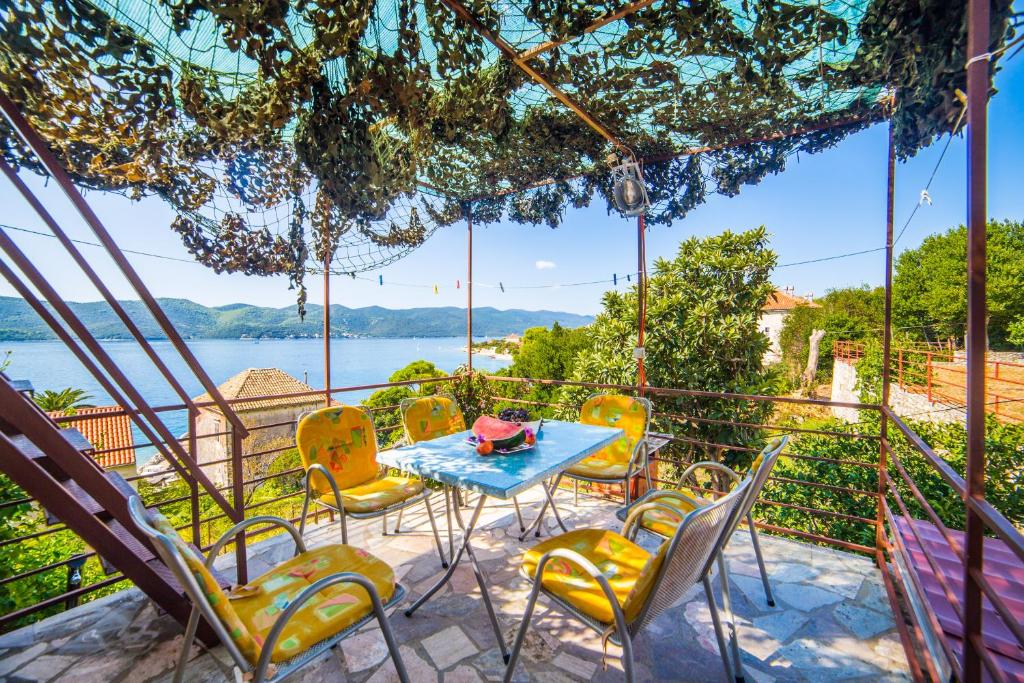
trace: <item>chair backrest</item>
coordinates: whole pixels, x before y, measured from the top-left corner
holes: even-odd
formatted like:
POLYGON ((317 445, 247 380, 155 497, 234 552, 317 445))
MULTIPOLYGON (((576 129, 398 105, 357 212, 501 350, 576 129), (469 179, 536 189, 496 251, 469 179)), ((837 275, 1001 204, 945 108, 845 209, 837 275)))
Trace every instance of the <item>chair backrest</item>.
POLYGON ((773 439, 765 446, 751 464, 742 480, 751 482, 740 512, 734 521, 733 527, 729 532, 729 536, 742 521, 752 510, 781 454, 788 443, 789 436, 785 435, 773 439))
POLYGON ((652 573, 652 586, 646 598, 646 603, 630 626, 630 631, 634 634, 644 626, 683 597, 692 586, 706 575, 726 539, 726 533, 732 528, 751 485, 750 480, 743 480, 731 492, 711 504, 697 508, 686 516, 677 528, 673 537, 665 541, 650 561, 651 565, 643 571, 652 573))
MULTIPOLYGON (((377 456, 378 448, 373 420, 368 410, 364 407, 342 405, 323 408, 301 417, 296 430, 296 443, 305 469, 315 463, 325 466, 332 475, 340 489, 349 488, 374 479, 378 474, 377 456)), ((312 482, 314 488, 320 495, 332 494, 332 489, 323 476, 315 476, 312 482)))
POLYGON ((400 408, 405 436, 410 444, 433 439, 459 432, 467 429, 462 411, 454 397, 444 394, 430 396, 407 398, 401 402, 400 408))
POLYGON ((193 603, 214 629, 238 665, 244 668, 257 662, 260 654, 260 645, 236 613, 228 597, 206 565, 206 561, 182 539, 169 521, 158 510, 146 510, 138 496, 128 498, 128 508, 134 523, 151 540, 161 559, 171 570, 193 603))
POLYGON ((622 428, 626 436, 600 451, 605 455, 619 461, 628 461, 639 446, 644 443, 647 433, 652 412, 651 402, 647 399, 616 394, 595 394, 588 398, 581 407, 579 422, 586 424, 622 428))

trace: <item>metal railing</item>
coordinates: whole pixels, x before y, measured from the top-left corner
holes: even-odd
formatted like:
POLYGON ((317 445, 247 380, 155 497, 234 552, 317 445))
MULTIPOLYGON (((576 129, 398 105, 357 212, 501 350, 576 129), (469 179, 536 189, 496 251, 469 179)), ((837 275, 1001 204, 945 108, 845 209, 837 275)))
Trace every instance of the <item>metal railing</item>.
MULTIPOLYGON (((989 503, 966 496, 963 477, 941 458, 907 423, 889 409, 874 405, 792 397, 752 395, 645 386, 642 393, 655 401, 654 427, 671 441, 652 458, 653 480, 657 486, 676 486, 674 475, 692 460, 712 458, 745 462, 770 435, 791 433, 795 446, 785 453, 759 499, 755 524, 768 532, 871 556, 879 564, 915 677, 937 676, 930 661, 921 655, 925 627, 943 633, 934 613, 924 625, 905 618, 902 606, 911 590, 923 594, 918 578, 894 561, 896 553, 907 553, 894 522, 896 515, 932 524, 958 558, 963 553, 953 532, 912 476, 908 458, 918 458, 985 521, 988 531, 1024 560, 1024 540, 1018 530, 989 503), (862 421, 849 426, 820 426, 779 418, 779 409, 788 407, 821 409, 852 408, 862 411, 862 421), (717 416, 723 406, 773 406, 766 419, 754 420, 717 416), (839 442, 860 445, 848 456, 817 450, 839 442), (889 437, 882 436, 878 426, 884 418, 894 429, 889 437), (719 428, 731 438, 707 436, 710 428, 719 428)), ((576 404, 552 400, 542 401, 528 397, 535 386, 637 394, 636 386, 594 382, 581 382, 477 375, 491 393, 464 402, 492 413, 504 406, 526 406, 572 420, 576 404)), ((187 493, 143 501, 160 509, 188 502, 188 515, 177 526, 205 551, 221 530, 235 520, 226 512, 202 513, 213 495, 189 481, 187 493)), ((119 577, 106 577, 92 584, 41 597, 37 604, 0 616, 0 630, 66 603, 115 586, 119 577)), ((303 492, 297 485, 266 500, 233 499, 247 517, 273 506, 273 512, 295 520, 303 492)), ((200 441, 228 436, 231 432, 196 433, 197 411, 215 406, 210 403, 153 407, 156 412, 189 410, 189 432, 177 441, 195 457, 200 441)), ((245 471, 244 464, 255 459, 279 457, 292 449, 290 444, 279 445, 198 463, 200 469, 232 464, 231 472, 245 471)), ((968 574, 1012 633, 1019 639, 1024 631, 981 570, 968 574)), ((329 395, 342 402, 346 394, 393 387, 457 383, 466 376, 454 376, 332 388, 329 395)), ((251 490, 272 481, 299 480, 303 469, 298 465, 274 471, 257 471, 237 484, 242 491, 251 490)), ((958 615, 965 617, 957 588, 944 581, 931 545, 919 541, 925 557, 958 615)), ((75 558, 70 556, 0 579, 0 587, 61 569, 75 558)), ((377 429, 382 446, 389 433, 399 429, 398 405, 372 406, 375 415, 390 423, 377 429)), ((229 403, 276 398, 323 398, 324 390, 238 399, 229 403)), ((58 525, 0 543, 7 546, 66 531, 58 525)), ((295 424, 290 419, 249 427, 250 435, 295 424)), ((704 496, 724 493, 724 484, 712 480, 700 483, 704 496)), ((946 639, 940 639, 955 674, 959 672, 957 652, 946 639)), ((32 500, 23 496, 0 503, 0 512, 14 505, 34 505, 32 500)), ((994 680, 1004 679, 986 649, 985 664, 994 680)), ((136 484, 165 474, 129 476, 136 484)), ((267 534, 267 529, 250 530, 247 539, 267 534)), ((215 489, 226 492, 236 489, 235 481, 215 489)), ((613 490, 594 491, 593 495, 614 495, 613 490)), ((983 633, 970 635, 981 644, 983 633)), ((74 416, 61 420, 73 424, 74 416)))
MULTIPOLYGON (((962 353, 955 348, 923 344, 918 346, 903 346, 893 349, 890 372, 896 386, 907 392, 922 395, 931 403, 940 403, 946 406, 965 407, 968 383, 966 364, 962 353)), ((1024 422, 1024 363, 993 358, 985 360, 985 410, 1006 422, 1024 422)), ((865 345, 859 342, 838 340, 833 343, 833 357, 843 362, 854 363, 864 357, 865 345)))

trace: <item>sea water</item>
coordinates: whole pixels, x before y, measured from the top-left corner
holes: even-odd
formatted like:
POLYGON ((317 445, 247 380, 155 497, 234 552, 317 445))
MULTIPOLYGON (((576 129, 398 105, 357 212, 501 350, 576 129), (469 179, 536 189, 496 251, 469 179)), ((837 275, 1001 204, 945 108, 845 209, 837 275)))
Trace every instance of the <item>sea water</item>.
MULTIPOLYGON (((466 363, 466 337, 439 338, 342 338, 331 341, 331 387, 359 386, 386 382, 393 372, 416 360, 432 361, 442 371, 449 372, 466 363)), ((188 345, 212 380, 218 385, 244 369, 276 367, 317 389, 324 386, 323 340, 319 339, 249 340, 188 340, 188 345)), ((86 402, 95 405, 114 405, 113 401, 99 383, 60 341, 14 342, 0 342, 0 360, 10 350, 7 376, 31 381, 36 391, 81 388, 93 397, 86 402)), ((180 398, 137 344, 130 341, 106 341, 101 345, 151 406, 182 404, 180 398)), ((168 341, 151 341, 152 345, 190 396, 195 397, 203 393, 201 386, 168 341)), ((187 415, 183 410, 161 414, 173 434, 183 434, 187 429, 187 415)), ((495 370, 508 364, 507 360, 474 355, 474 369, 495 370)), ((370 395, 371 389, 335 395, 338 401, 356 403, 370 395)), ((140 449, 137 456, 140 463, 149 458, 151 449, 140 449)), ((136 432, 136 441, 142 442, 141 434, 136 432)))

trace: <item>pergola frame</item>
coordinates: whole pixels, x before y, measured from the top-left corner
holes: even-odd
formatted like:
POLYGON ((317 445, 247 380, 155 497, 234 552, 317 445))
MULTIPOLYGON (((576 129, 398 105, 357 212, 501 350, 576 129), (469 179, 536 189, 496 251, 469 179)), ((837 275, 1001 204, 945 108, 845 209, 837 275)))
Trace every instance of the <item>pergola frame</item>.
MULTIPOLYGON (((968 253, 966 266, 968 315, 967 334, 967 473, 965 487, 952 486, 962 495, 966 510, 966 538, 963 569, 963 653, 959 667, 960 678, 969 681, 981 680, 983 665, 992 675, 994 666, 982 640, 983 595, 987 592, 983 570, 985 529, 997 524, 985 499, 985 354, 986 350, 987 116, 989 81, 990 4, 985 0, 968 0, 967 119, 967 208, 968 253)), ((128 278, 188 366, 219 405, 223 405, 222 397, 92 210, 72 182, 70 176, 6 94, 0 93, 0 108, 13 128, 19 133, 128 278)), ((890 389, 894 201, 896 156, 893 129, 890 121, 886 179, 887 185, 882 395, 876 557, 888 583, 890 579, 884 551, 893 552, 884 533, 883 499, 890 483, 886 459, 891 410, 888 404, 890 389)), ((456 0, 441 0, 532 78, 623 153, 633 156, 632 151, 593 117, 529 66, 529 60, 568 41, 550 41, 520 53, 487 29, 456 0)), ((467 232, 467 366, 472 372, 472 304, 473 224, 472 201, 465 202, 467 232)), ((646 299, 644 221, 642 215, 637 222, 639 348, 643 346, 646 299)), ((329 263, 331 249, 326 249, 324 276, 324 346, 325 400, 331 402, 330 371, 329 263)), ((640 0, 584 29, 586 34, 652 4, 652 0, 640 0)), ((770 135, 760 140, 774 140, 812 130, 863 122, 862 118, 770 135)), ((901 614, 896 615, 907 654, 915 648, 901 614)), ((14 183, 38 213, 41 205, 24 183, 14 183)), ((240 581, 245 581, 245 543, 239 542, 236 549, 239 559, 240 581)), ((638 354, 638 390, 642 392, 646 384, 642 354, 638 354)), ((240 517, 241 477, 235 477, 235 515, 240 517)), ((232 435, 238 454, 245 430, 239 421, 232 435)), ((667 157, 699 153, 713 148, 702 148, 667 157)), ((229 419, 237 416, 226 405, 222 408, 229 419)), ((755 140, 738 140, 728 146, 747 144, 755 140)), ((186 407, 193 413, 196 407, 186 398, 186 407)), ((116 300, 109 304, 123 314, 116 300)), ((4 172, 12 178, 9 167, 3 162, 4 172)))

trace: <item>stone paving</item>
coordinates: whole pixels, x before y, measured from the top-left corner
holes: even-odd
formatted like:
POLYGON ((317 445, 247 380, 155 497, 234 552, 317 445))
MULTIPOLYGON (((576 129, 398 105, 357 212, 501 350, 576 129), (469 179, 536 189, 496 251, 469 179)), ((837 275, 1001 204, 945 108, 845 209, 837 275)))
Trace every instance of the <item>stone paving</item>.
MULTIPOLYGON (((778 681, 855 681, 908 680, 907 666, 878 570, 869 559, 784 539, 761 536, 777 600, 775 608, 767 607, 747 533, 741 528, 727 552, 747 679, 759 683, 778 681)), ((139 591, 132 588, 0 637, 0 680, 11 683, 73 680, 77 683, 120 681, 169 681, 181 643, 181 628, 168 616, 160 616, 139 591)), ((500 680, 504 667, 468 561, 459 567, 451 582, 410 619, 396 609, 390 619, 412 682, 469 683, 500 680)), ((649 625, 633 642, 639 681, 719 681, 724 677, 703 592, 698 587, 649 625)), ((610 646, 605 670, 600 637, 540 599, 515 679, 548 682, 623 680, 618 648, 610 646)), ((494 500, 485 509, 474 542, 507 638, 510 642, 523 614, 529 584, 517 574, 522 548, 511 506, 494 500)), ((422 507, 414 514, 406 514, 401 535, 381 536, 380 520, 350 524, 350 540, 391 563, 412 600, 433 583, 442 572, 422 507)), ((344 681, 382 683, 398 680, 377 627, 372 624, 288 679, 295 682, 344 681)), ((561 507, 568 525, 619 528, 613 502, 582 498, 576 510, 564 494, 561 507)), ((223 647, 207 652, 194 645, 186 681, 235 681, 223 647)), ((279 537, 250 547, 250 575, 255 576, 292 553, 292 543, 279 537)), ((326 522, 307 531, 309 546, 339 541, 340 531, 326 522)), ((536 512, 538 495, 521 497, 528 520, 536 512)), ((443 497, 433 498, 444 537, 443 497)))

